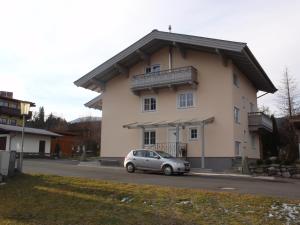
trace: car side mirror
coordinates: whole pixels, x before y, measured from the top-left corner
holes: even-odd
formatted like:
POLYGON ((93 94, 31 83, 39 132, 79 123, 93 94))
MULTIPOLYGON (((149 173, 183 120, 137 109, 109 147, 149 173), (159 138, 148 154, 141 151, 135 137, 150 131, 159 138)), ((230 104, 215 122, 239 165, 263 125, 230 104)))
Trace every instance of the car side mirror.
POLYGON ((160 159, 160 156, 156 156, 153 158, 160 159))

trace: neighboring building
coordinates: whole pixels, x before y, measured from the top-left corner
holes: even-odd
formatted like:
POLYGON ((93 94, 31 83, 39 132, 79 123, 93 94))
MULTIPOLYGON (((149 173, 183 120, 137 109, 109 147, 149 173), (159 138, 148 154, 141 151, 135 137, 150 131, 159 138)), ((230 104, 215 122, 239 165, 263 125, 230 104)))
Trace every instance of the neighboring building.
MULTIPOLYGON (((60 135, 46 130, 26 127, 24 131, 24 146, 23 150, 24 154, 31 154, 50 155, 51 142, 51 138, 59 137, 60 135)), ((22 138, 22 127, 9 125, 0 124, 0 150, 9 151, 14 151, 21 152, 22 138)))
POLYGON ((164 32, 153 30, 153 31, 121 52, 99 66, 78 80, 73 83, 77 85, 100 93, 100 95, 86 104, 102 110, 101 158, 105 159, 122 161, 130 149, 145 148, 164 150, 177 157, 187 157, 193 167, 202 167, 220 170, 231 168, 234 158, 243 156, 252 159, 260 158, 259 133, 272 131, 272 123, 269 117, 257 111, 257 91, 263 91, 273 93, 277 90, 245 43, 228 41, 164 32))
POLYGON ((298 158, 300 161, 300 114, 299 114, 295 116, 293 116, 290 120, 290 122, 293 123, 296 133, 298 140, 298 147, 299 151, 298 154, 299 158, 298 158))
POLYGON ((51 140, 51 154, 54 155, 60 154, 58 155, 60 156, 65 156, 69 157, 73 156, 77 146, 80 146, 80 138, 79 134, 73 132, 65 131, 58 131, 54 130, 52 131, 62 136, 55 138, 51 140), (57 152, 57 148, 59 148, 59 153, 57 152), (56 146, 59 145, 59 147, 56 146))
MULTIPOLYGON (((24 101, 16 99, 13 98, 13 93, 11 92, 0 91, 0 124, 4 124, 16 126, 22 126, 22 119, 20 107, 20 103, 23 102, 28 102, 31 106, 35 106, 33 102, 24 101)), ((32 115, 31 111, 26 117, 26 119, 30 119, 32 115)))

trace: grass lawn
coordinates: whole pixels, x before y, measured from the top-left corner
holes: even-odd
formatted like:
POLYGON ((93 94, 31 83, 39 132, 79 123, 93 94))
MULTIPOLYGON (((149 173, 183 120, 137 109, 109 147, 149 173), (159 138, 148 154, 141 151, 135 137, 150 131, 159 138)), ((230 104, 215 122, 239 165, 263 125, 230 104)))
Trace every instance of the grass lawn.
POLYGON ((138 225, 149 224, 164 224, 168 225, 183 224, 259 224, 300 224, 300 201, 295 201, 265 197, 227 193, 217 193, 191 189, 170 188, 147 185, 125 184, 87 179, 42 175, 21 175, 9 180, 8 184, 0 185, 0 225, 17 224, 43 225, 52 224, 56 225, 65 224, 78 224, 82 225, 93 224, 134 224, 138 225))

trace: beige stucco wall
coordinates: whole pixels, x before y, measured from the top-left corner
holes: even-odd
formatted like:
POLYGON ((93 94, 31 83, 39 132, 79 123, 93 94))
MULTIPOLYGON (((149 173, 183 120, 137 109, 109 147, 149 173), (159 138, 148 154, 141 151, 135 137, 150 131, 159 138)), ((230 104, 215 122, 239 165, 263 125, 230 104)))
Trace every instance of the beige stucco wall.
MULTIPOLYGON (((221 59, 218 55, 195 51, 188 51, 186 59, 183 59, 179 52, 175 48, 173 56, 173 68, 185 66, 194 66, 198 71, 198 79, 199 83, 198 87, 195 91, 196 95, 196 107, 187 109, 177 109, 177 92, 192 88, 190 87, 182 87, 176 92, 169 89, 160 89, 158 93, 144 92, 139 96, 134 95, 130 89, 130 78, 134 75, 143 73, 146 66, 146 62, 141 62, 130 68, 129 78, 123 75, 119 75, 107 83, 103 96, 102 140, 101 157, 124 157, 130 149, 141 147, 142 141, 142 132, 138 129, 128 129, 122 128, 123 125, 134 122, 156 122, 165 120, 190 119, 205 119, 214 115, 215 121, 211 124, 207 125, 205 129, 205 136, 206 156, 211 157, 234 157, 234 151, 233 96, 232 71, 232 67, 230 61, 228 66, 224 66, 221 59), (157 96, 157 112, 142 112, 142 105, 141 98, 145 95, 153 95, 157 96)), ((151 56, 151 64, 161 64, 161 70, 168 69, 168 49, 165 47, 151 56)), ((183 132, 183 141, 187 141, 188 145, 188 157, 201 157, 200 140, 196 141, 189 141, 186 132, 189 130, 186 128, 183 132)), ((157 142, 167 142, 167 132, 166 128, 161 128, 157 130, 157 142)))
MULTIPOLYGON (((233 65, 232 67, 235 74, 238 76, 239 86, 237 87, 233 84, 233 106, 234 106, 240 109, 240 123, 234 123, 234 141, 238 141, 241 142, 241 150, 245 152, 243 153, 250 158, 259 158, 260 154, 259 153, 259 137, 257 133, 249 132, 248 127, 248 112, 250 112, 250 103, 254 104, 254 111, 257 111, 257 90, 240 70, 233 65), (254 145, 252 144, 251 135, 254 135, 254 145)), ((234 109, 232 107, 232 114, 234 109)), ((233 81, 233 75, 232 77, 232 83, 233 81)))

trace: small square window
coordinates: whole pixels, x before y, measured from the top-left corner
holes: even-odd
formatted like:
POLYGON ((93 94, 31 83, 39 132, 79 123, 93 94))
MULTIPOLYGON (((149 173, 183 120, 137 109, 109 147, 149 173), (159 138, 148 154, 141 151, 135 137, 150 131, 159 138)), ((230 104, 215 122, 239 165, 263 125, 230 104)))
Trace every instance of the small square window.
POLYGON ((190 128, 190 140, 197 140, 198 138, 198 129, 196 128, 190 128))

